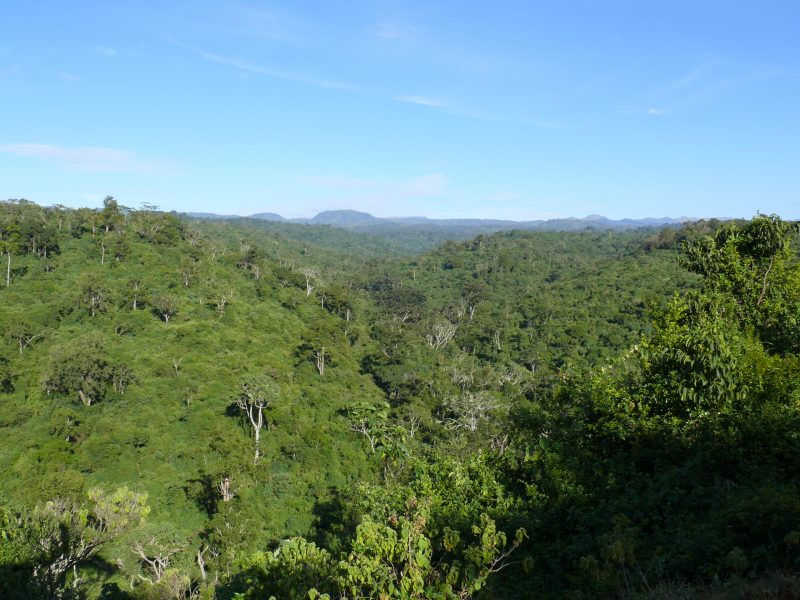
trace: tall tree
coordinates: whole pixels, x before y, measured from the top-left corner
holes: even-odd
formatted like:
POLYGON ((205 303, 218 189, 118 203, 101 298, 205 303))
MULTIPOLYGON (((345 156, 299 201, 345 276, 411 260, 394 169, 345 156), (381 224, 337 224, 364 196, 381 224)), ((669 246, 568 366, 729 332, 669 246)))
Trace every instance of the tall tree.
POLYGON ((110 493, 95 488, 88 492, 88 502, 81 503, 62 499, 53 500, 37 507, 30 513, 13 515, 9 520, 11 527, 3 527, 3 539, 0 544, 21 545, 31 556, 32 563, 27 583, 27 591, 34 597, 53 599, 83 597, 81 592, 84 582, 78 569, 85 564, 105 546, 140 525, 149 512, 147 504, 147 494, 133 492, 124 487, 110 493))
MULTIPOLYGON (((108 386, 114 384, 117 371, 121 365, 114 365, 110 362, 103 339, 97 334, 85 334, 74 339, 62 346, 56 347, 51 354, 49 371, 45 379, 45 389, 49 392, 75 394, 84 405, 89 406, 102 399, 108 386)), ((128 374, 126 380, 132 379, 128 374)))
POLYGON ((275 381, 267 375, 249 375, 242 380, 239 391, 234 401, 236 405, 245 416, 252 429, 255 443, 254 464, 258 464, 260 453, 260 437, 261 431, 265 424, 265 418, 264 411, 272 405, 279 396, 279 388, 275 381))
POLYGON ((18 254, 22 249, 24 244, 18 223, 12 221, 4 225, 0 231, 0 253, 4 252, 7 256, 6 277, 6 287, 10 287, 11 275, 11 260, 12 254, 18 254))

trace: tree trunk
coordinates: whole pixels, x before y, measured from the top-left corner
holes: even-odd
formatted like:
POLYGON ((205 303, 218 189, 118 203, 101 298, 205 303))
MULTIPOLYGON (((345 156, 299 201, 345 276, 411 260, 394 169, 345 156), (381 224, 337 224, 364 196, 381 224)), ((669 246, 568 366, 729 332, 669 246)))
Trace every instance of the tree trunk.
POLYGON ((10 287, 10 279, 11 259, 11 255, 10 250, 7 250, 7 270, 6 283, 6 287, 10 287))
POLYGON ((198 551, 197 556, 197 561, 201 574, 202 580, 205 581, 207 577, 207 572, 206 574, 204 555, 205 551, 209 548, 205 547, 200 551, 198 551))
POLYGON ((230 487, 230 478, 224 477, 221 481, 219 488, 221 494, 224 502, 229 502, 233 497, 233 493, 230 487))
POLYGON ((258 413, 257 421, 253 419, 251 413, 251 420, 254 428, 255 448, 254 465, 257 465, 260 455, 259 447, 260 445, 260 431, 263 426, 263 409, 262 405, 257 407, 258 413))
POLYGON ((324 375, 325 365, 325 348, 323 347, 316 352, 316 363, 318 371, 320 376, 324 375))
POLYGON ((91 406, 92 402, 92 399, 83 392, 83 390, 78 390, 78 393, 79 397, 83 403, 87 406, 91 406))

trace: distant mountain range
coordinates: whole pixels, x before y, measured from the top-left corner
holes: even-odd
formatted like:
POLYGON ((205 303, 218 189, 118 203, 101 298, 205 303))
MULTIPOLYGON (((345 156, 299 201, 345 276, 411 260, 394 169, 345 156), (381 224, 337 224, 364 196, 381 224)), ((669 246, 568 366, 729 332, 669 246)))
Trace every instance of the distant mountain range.
POLYGON ((331 210, 322 212, 311 218, 298 218, 288 219, 276 213, 259 213, 244 217, 240 216, 197 212, 185 213, 188 217, 204 219, 250 219, 279 222, 326 225, 352 230, 374 231, 379 229, 418 228, 465 228, 490 231, 517 229, 523 229, 553 231, 574 231, 586 229, 614 230, 631 229, 646 227, 675 226, 694 220, 688 217, 670 218, 669 217, 613 220, 600 215, 592 215, 582 218, 564 218, 545 220, 519 221, 488 219, 434 219, 426 217, 399 217, 379 218, 368 213, 352 210, 331 210))

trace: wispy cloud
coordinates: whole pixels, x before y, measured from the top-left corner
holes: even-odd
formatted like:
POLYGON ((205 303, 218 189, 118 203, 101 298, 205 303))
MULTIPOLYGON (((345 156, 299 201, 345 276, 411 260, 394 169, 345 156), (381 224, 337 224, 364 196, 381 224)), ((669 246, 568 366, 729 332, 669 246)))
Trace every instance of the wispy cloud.
POLYGON ((333 176, 306 176, 296 177, 295 181, 316 187, 339 190, 355 190, 373 187, 379 183, 378 180, 368 179, 362 179, 335 175, 333 176))
POLYGON ((321 88, 364 93, 369 92, 364 87, 353 84, 304 74, 251 63, 235 58, 209 52, 193 46, 186 44, 165 36, 165 40, 178 47, 193 53, 208 62, 231 67, 242 72, 285 80, 304 85, 321 88))
POLYGON ((416 36, 418 30, 416 26, 405 23, 393 21, 385 21, 374 25, 371 29, 376 36, 383 39, 393 41, 410 39, 416 36))
POLYGON ((170 14, 166 25, 171 28, 203 34, 236 38, 247 38, 299 45, 303 45, 308 34, 307 25, 299 15, 292 11, 279 8, 274 3, 250 2, 235 0, 214 0, 209 2, 199 1, 176 4, 176 12, 170 14))
POLYGON ((99 55, 104 57, 109 58, 113 57, 117 55, 117 51, 115 48, 108 46, 95 46, 93 49, 94 52, 99 55))
POLYGON ((68 147, 50 144, 28 143, 17 143, 0 145, 0 153, 10 154, 22 157, 44 160, 55 164, 62 168, 73 171, 89 172, 124 173, 137 173, 151 175, 173 175, 177 174, 176 170, 160 163, 143 161, 126 151, 115 149, 99 147, 68 147))
POLYGON ((80 77, 72 73, 62 71, 57 73, 56 76, 63 82, 68 84, 72 84, 76 83, 80 81, 80 77))
POLYGON ((371 89, 362 85, 314 76, 298 72, 285 70, 242 60, 234 57, 213 53, 189 44, 184 43, 167 36, 162 36, 165 40, 175 46, 191 53, 210 63, 226 66, 245 73, 279 79, 313 87, 338 90, 353 93, 427 107, 453 116, 476 120, 515 123, 548 129, 561 129, 569 127, 560 123, 542 120, 535 120, 511 116, 494 114, 473 110, 439 98, 418 94, 408 94, 392 95, 376 89, 371 89))
POLYGON ((394 98, 395 101, 443 109, 449 109, 448 104, 443 101, 419 95, 401 95, 394 98))
POLYGON ((652 95, 652 104, 644 112, 652 117, 659 117, 685 110, 706 103, 723 96, 733 90, 763 81, 796 77, 797 75, 785 69, 772 67, 757 67, 744 70, 731 61, 717 57, 703 61, 678 78, 659 86, 652 95))
POLYGON ((399 197, 424 197, 444 195, 449 192, 449 183, 447 177, 441 173, 431 173, 404 180, 391 180, 347 177, 343 176, 306 176, 294 178, 296 181, 316 187, 339 192, 352 192, 367 193, 374 196, 399 197))
POLYGON ((704 60, 690 69, 687 73, 676 79, 668 82, 661 87, 660 92, 663 94, 682 90, 693 87, 696 84, 702 84, 708 80, 709 76, 713 76, 713 72, 732 64, 729 60, 719 57, 712 57, 704 60))
POLYGON ((510 115, 503 115, 467 108, 441 99, 423 95, 411 95, 394 96, 393 101, 417 105, 437 110, 453 116, 474 120, 501 123, 514 123, 544 129, 569 129, 573 127, 561 122, 542 120, 538 120, 510 115))
POLYGON ((407 193, 411 196, 417 197, 424 196, 440 196, 447 193, 449 184, 446 176, 440 173, 434 173, 422 176, 410 181, 406 188, 407 193))
POLYGON ((487 199, 493 202, 512 202, 518 200, 522 198, 520 194, 515 192, 497 192, 487 196, 487 199))

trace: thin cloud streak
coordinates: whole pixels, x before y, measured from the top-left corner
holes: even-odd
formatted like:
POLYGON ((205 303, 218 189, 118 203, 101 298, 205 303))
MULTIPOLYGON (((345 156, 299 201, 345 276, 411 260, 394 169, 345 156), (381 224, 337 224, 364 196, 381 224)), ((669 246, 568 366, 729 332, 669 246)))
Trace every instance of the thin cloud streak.
MULTIPOLYGON (((302 74, 249 63, 236 58, 211 53, 191 45, 180 42, 167 36, 161 36, 170 44, 190 52, 209 62, 230 67, 243 72, 279 79, 313 87, 343 91, 377 97, 389 98, 389 96, 356 84, 313 77, 302 74)), ((506 117, 478 112, 460 108, 446 102, 420 95, 406 94, 391 97, 396 102, 409 103, 436 109, 453 116, 475 120, 514 123, 546 129, 565 129, 569 127, 559 123, 506 117)))
POLYGON ((342 192, 360 191, 389 198, 404 197, 428 197, 445 195, 450 191, 447 177, 441 173, 431 173, 407 180, 388 180, 346 177, 342 176, 310 176, 296 177, 295 181, 315 187, 342 192))
POLYGON ((390 21, 387 21, 376 24, 372 29, 376 36, 384 39, 393 41, 410 39, 416 36, 417 30, 416 26, 390 21))
POLYGON ((547 121, 541 121, 524 118, 510 117, 467 109, 436 99, 420 95, 399 95, 392 99, 397 102, 412 104, 437 110, 443 113, 458 117, 472 120, 502 123, 511 123, 530 126, 542 129, 570 129, 574 127, 562 123, 547 121))
POLYGON ((379 183, 377 180, 363 179, 340 176, 302 176, 295 178, 295 181, 317 187, 341 190, 351 190, 362 189, 374 186, 379 183))
POLYGON ((685 76, 662 87, 657 96, 672 98, 661 103, 651 105, 645 112, 650 116, 659 117, 682 111, 697 105, 703 104, 723 95, 727 91, 739 88, 761 81, 796 78, 797 74, 785 69, 769 67, 762 68, 715 80, 707 81, 711 77, 705 77, 715 66, 732 64, 718 60, 704 63, 694 68, 685 76))
POLYGON ((105 57, 109 58, 113 57, 117 55, 117 51, 115 48, 108 46, 97 46, 93 48, 95 53, 105 57))
POLYGON ((104 173, 136 173, 148 175, 178 175, 176 171, 164 165, 140 160, 130 153, 122 150, 100 147, 67 147, 50 144, 30 143, 0 144, 0 153, 10 154, 21 157, 38 159, 48 161, 68 170, 84 172, 104 173))
POLYGON ((180 42, 169 37, 163 36, 166 41, 178 47, 193 53, 208 62, 228 66, 243 72, 265 76, 319 88, 364 93, 370 93, 367 89, 350 83, 309 76, 304 74, 287 71, 250 63, 234 58, 208 52, 199 48, 180 42))
POLYGON ((450 108, 447 104, 441 101, 418 95, 402 95, 394 98, 395 101, 414 104, 436 108, 445 109, 449 110, 450 108))

